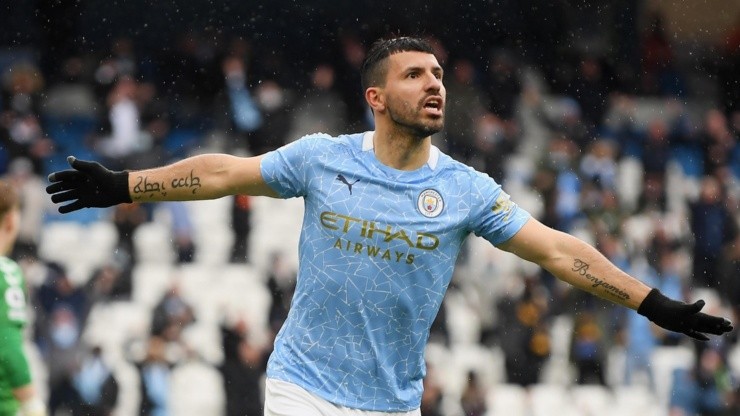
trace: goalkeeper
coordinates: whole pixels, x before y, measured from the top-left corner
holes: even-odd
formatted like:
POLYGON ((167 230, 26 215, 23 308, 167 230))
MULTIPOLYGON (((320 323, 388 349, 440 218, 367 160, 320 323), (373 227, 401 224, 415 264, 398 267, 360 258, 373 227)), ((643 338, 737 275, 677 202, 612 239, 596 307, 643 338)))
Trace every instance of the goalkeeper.
POLYGON ((46 405, 41 401, 32 383, 27 357, 23 349, 23 329, 26 323, 26 300, 27 296, 25 280, 18 264, 7 257, 15 242, 19 228, 20 212, 18 196, 14 188, 6 182, 0 180, 0 416, 46 416, 46 405))

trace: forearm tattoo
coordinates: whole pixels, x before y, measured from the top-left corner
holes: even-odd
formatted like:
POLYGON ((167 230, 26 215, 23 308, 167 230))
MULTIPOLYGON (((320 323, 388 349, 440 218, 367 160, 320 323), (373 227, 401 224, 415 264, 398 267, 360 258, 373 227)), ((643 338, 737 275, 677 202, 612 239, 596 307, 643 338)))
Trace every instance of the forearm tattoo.
POLYGON ((195 194, 197 190, 201 187, 200 181, 200 177, 194 175, 194 171, 191 169, 189 176, 178 178, 173 179, 171 183, 172 188, 188 188, 192 190, 192 194, 195 194))
MULTIPOLYGON (((134 185, 132 199, 140 200, 146 196, 152 197, 154 194, 158 194, 164 197, 166 197, 168 193, 168 189, 165 181, 160 182, 152 181, 148 176, 138 176, 134 185)), ((192 169, 188 175, 183 177, 178 177, 171 180, 170 185, 171 189, 182 188, 189 189, 193 195, 201 188, 201 181, 199 176, 194 175, 194 171, 192 169)))
POLYGON ((167 196, 167 191, 164 182, 160 182, 150 181, 147 176, 137 176, 135 185, 133 191, 132 199, 138 200, 142 199, 145 195, 152 196, 157 193, 163 196, 167 196))
POLYGON ((588 272, 590 265, 581 259, 575 259, 571 270, 584 277, 592 283, 591 287, 595 288, 602 287, 608 294, 620 299, 626 300, 630 298, 629 294, 623 290, 610 284, 588 272))

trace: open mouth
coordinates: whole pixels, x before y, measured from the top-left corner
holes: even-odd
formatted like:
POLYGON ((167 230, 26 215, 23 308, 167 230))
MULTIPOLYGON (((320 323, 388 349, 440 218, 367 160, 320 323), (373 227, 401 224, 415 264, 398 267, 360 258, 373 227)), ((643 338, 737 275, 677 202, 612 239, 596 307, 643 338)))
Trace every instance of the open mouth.
POLYGON ((425 109, 429 112, 435 114, 441 114, 443 107, 443 102, 441 98, 437 98, 433 97, 428 99, 424 102, 423 107, 425 109))

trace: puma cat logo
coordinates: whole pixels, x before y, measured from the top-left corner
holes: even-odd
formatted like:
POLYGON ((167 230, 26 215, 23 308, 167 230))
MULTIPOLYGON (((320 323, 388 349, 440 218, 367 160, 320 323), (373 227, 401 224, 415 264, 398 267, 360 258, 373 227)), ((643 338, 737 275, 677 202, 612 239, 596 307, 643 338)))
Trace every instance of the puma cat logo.
POLYGON ((352 187, 355 183, 359 182, 359 179, 358 179, 351 183, 341 174, 338 174, 336 178, 336 180, 337 180, 347 185, 350 195, 352 195, 352 187))

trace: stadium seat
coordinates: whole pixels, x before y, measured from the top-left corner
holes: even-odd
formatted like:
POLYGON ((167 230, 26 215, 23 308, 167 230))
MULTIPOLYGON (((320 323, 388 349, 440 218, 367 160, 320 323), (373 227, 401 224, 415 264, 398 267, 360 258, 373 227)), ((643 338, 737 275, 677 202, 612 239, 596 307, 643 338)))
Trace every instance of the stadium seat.
POLYGON ((618 416, 625 415, 632 415, 659 416, 661 409, 655 395, 647 386, 634 384, 636 385, 626 386, 623 385, 617 386, 613 389, 614 403, 608 415, 618 416))
POLYGON ((83 336, 84 341, 89 345, 97 345, 102 347, 108 359, 115 363, 126 360, 125 346, 133 339, 144 339, 149 335, 152 309, 133 302, 121 301, 104 303, 96 303, 90 311, 83 336))
POLYGON ((113 255, 113 249, 117 236, 110 223, 102 221, 94 221, 87 224, 83 224, 71 221, 56 221, 47 224, 42 232, 39 244, 39 257, 46 261, 59 263, 64 266, 71 280, 78 285, 84 284, 90 277, 95 268, 99 267, 111 260, 113 255))
POLYGON ((571 393, 570 395, 572 403, 578 412, 585 415, 604 415, 613 403, 613 399, 609 390, 605 387, 598 385, 577 385, 571 387, 571 393))
POLYGON ((141 262, 135 265, 132 271, 132 300, 153 309, 159 301, 170 288, 174 278, 174 268, 171 264, 163 263, 141 262))
POLYGON ((139 262, 167 263, 172 264, 175 259, 175 254, 172 246, 171 231, 167 224, 157 221, 152 221, 140 225, 134 232, 134 248, 139 262))
POLYGON ((559 416, 563 416, 575 412, 569 397, 569 393, 566 387, 562 385, 550 383, 541 383, 530 387, 531 411, 531 416, 549 416, 553 415, 553 410, 556 409, 559 416))
POLYGON ((113 414, 121 416, 133 416, 139 414, 140 396, 140 382, 138 370, 132 363, 122 361, 115 364, 112 369, 113 374, 117 381, 119 389, 118 397, 116 403, 113 414))
POLYGON ((695 355, 692 348, 685 346, 673 346, 669 347, 659 347, 655 349, 651 358, 653 371, 656 384, 656 400, 663 406, 667 406, 670 392, 673 374, 674 370, 679 368, 686 369, 690 369, 693 365, 695 361, 695 355))
POLYGON ((300 199, 278 200, 270 198, 254 198, 252 208, 252 228, 250 236, 249 253, 250 262, 262 270, 268 270, 270 266, 270 260, 273 253, 282 252, 286 260, 293 269, 297 268, 298 254, 298 243, 304 210, 303 203, 300 199))
POLYGON ((184 328, 181 336, 183 341, 199 358, 212 365, 217 365, 223 361, 223 351, 219 326, 215 323, 202 320, 197 320, 184 328))
POLYGON ((220 374, 211 366, 202 362, 192 360, 177 366, 172 372, 170 382, 170 394, 171 414, 179 416, 189 416, 220 415, 224 413, 225 407, 225 395, 223 389, 223 380, 220 374))
POLYGON ((486 402, 488 410, 487 416, 528 416, 530 408, 528 394, 525 388, 518 385, 506 384, 499 384, 489 389, 488 393, 486 397, 486 402))

